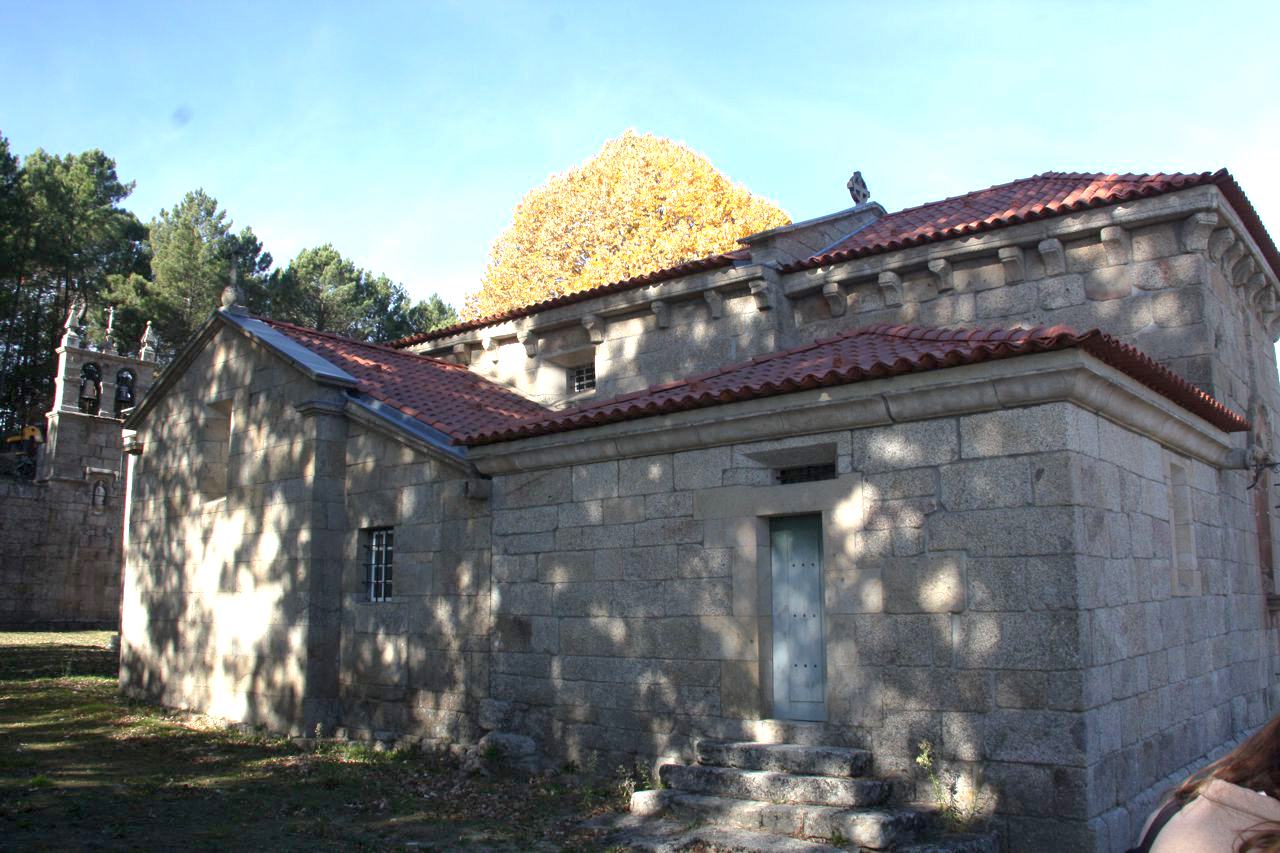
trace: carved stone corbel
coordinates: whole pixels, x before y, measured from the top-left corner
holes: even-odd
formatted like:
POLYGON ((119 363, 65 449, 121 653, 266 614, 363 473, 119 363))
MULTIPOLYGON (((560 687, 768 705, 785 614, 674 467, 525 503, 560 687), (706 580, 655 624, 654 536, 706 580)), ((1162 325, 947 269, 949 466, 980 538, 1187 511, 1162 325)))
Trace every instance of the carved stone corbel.
POLYGON ((822 295, 827 304, 831 317, 839 317, 845 315, 847 308, 847 301, 839 281, 828 281, 823 284, 822 295))
POLYGON ((1183 251, 1188 252, 1204 252, 1208 250, 1210 237, 1217 226, 1219 219, 1216 213, 1205 211, 1199 211, 1190 215, 1181 223, 1180 234, 1183 251))
POLYGON ((481 339, 481 345, 483 350, 488 356, 491 362, 495 364, 499 361, 499 346, 496 340, 491 336, 483 336, 481 339))
POLYGON ((518 341, 524 348, 528 358, 534 358, 538 355, 540 340, 530 331, 524 330, 517 332, 516 336, 518 341))
POLYGON ((936 276, 936 286, 939 293, 952 290, 954 286, 954 268, 950 261, 946 259, 935 259, 928 262, 928 269, 936 276))
POLYGON ((901 305, 903 301, 903 291, 901 278, 896 272, 886 271, 880 273, 877 282, 880 288, 885 306, 901 305))
POLYGON ((768 282, 761 280, 751 281, 749 285, 750 292, 755 302, 757 310, 762 311, 772 310, 773 306, 771 298, 771 294, 768 282))
POLYGON ((1062 275, 1066 273, 1065 254, 1061 241, 1056 238, 1047 238, 1038 243, 1037 248, 1044 264, 1046 276, 1053 276, 1062 275))
POLYGON ((452 350, 456 363, 465 366, 471 364, 470 351, 470 345, 464 342, 453 345, 452 350))
POLYGON ((1026 277, 1024 253, 1022 247, 1001 247, 997 254, 1002 265, 1006 284, 1012 284, 1024 281, 1026 277))
POLYGON ((1108 264, 1114 266, 1126 264, 1130 262, 1132 255, 1131 237, 1127 229, 1120 226, 1113 225, 1103 227, 1100 232, 1100 239, 1107 257, 1108 264))
POLYGON ((669 304, 662 300, 655 300, 650 303, 650 309, 656 318, 658 329, 664 329, 669 328, 670 324, 670 308, 669 304))
POLYGON ((1236 240, 1224 253, 1220 262, 1220 266, 1223 273, 1233 284, 1235 283, 1232 274, 1233 269, 1238 261, 1245 255, 1247 249, 1243 241, 1236 240))
POLYGON ((1231 280, 1234 287, 1239 287, 1250 283, 1255 275, 1260 272, 1260 269, 1252 256, 1246 256, 1233 267, 1230 271, 1231 280))
POLYGON ((1219 261, 1230 247, 1236 243, 1236 236, 1233 230, 1229 228, 1221 228, 1212 232, 1207 247, 1210 258, 1215 261, 1219 261))
POLYGON ((605 335, 605 323, 603 319, 596 315, 592 314, 583 315, 581 322, 583 326, 587 331, 590 342, 594 344, 599 344, 603 342, 605 335))
POLYGON ((703 297, 709 308, 711 319, 715 320, 723 317, 724 309, 723 310, 724 299, 719 293, 713 290, 708 290, 703 293, 703 297))

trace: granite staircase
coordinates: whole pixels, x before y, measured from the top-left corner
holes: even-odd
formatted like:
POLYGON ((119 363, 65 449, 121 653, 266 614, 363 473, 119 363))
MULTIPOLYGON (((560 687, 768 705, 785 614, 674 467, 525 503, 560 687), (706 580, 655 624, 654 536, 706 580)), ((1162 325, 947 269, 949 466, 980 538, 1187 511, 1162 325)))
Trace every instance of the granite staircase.
POLYGON ((891 783, 869 776, 871 753, 854 747, 756 742, 703 741, 696 745, 698 764, 686 765, 667 764, 660 768, 661 789, 636 792, 631 801, 632 816, 670 818, 732 835, 731 843, 719 847, 712 838, 696 839, 712 849, 777 851, 866 850, 910 853, 996 853, 998 846, 993 835, 938 835, 929 831, 927 816, 913 809, 890 807, 891 783))

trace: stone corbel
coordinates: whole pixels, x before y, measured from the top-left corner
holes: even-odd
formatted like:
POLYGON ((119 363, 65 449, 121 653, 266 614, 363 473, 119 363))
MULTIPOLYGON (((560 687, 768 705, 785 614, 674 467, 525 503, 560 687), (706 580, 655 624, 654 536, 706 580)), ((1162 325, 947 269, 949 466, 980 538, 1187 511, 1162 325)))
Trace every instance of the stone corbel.
POLYGON ((703 297, 709 308, 711 319, 715 320, 723 317, 724 309, 723 307, 724 301, 723 297, 717 292, 713 290, 708 290, 703 293, 703 297))
POLYGON ((1252 256, 1246 256, 1233 267, 1230 271, 1231 283, 1236 287, 1240 287, 1250 283, 1256 274, 1260 272, 1260 269, 1252 256))
POLYGON ((468 343, 463 342, 453 345, 452 352, 457 363, 465 366, 471 364, 470 347, 468 343))
POLYGON ((1180 234, 1183 251, 1188 252, 1207 252, 1210 238, 1219 220, 1216 213, 1204 211, 1199 211, 1188 216, 1181 224, 1180 234))
POLYGON ((935 259, 928 262, 928 269, 935 275, 937 291, 940 293, 952 290, 954 287, 954 268, 950 261, 946 259, 935 259))
POLYGON ((1253 275, 1248 284, 1251 303, 1265 313, 1275 310, 1276 304, 1276 293, 1261 273, 1253 275))
POLYGON ((496 340, 491 336, 483 336, 481 340, 482 349, 488 356, 491 362, 495 364, 499 361, 499 346, 496 340))
POLYGON ((998 249, 998 258, 1002 265, 1006 284, 1012 284, 1024 281, 1026 277, 1024 253, 1021 247, 1010 246, 998 249))
POLYGON ((670 324, 670 307, 664 300, 655 300, 650 303, 650 309, 656 318, 658 329, 664 329, 669 328, 670 324))
POLYGON ((1243 241, 1236 240, 1224 253, 1220 262, 1221 268, 1225 276, 1234 284, 1234 279, 1232 275, 1233 268, 1241 258, 1246 253, 1247 249, 1243 241))
POLYGON ((1053 276, 1062 275, 1066 273, 1065 254, 1061 241, 1056 238, 1048 238, 1039 242, 1037 248, 1044 264, 1046 276, 1053 276))
POLYGON ((1229 228, 1221 228, 1212 232, 1207 247, 1210 258, 1215 262, 1220 260, 1226 252, 1236 241, 1236 236, 1233 230, 1229 228))
POLYGON ((518 342, 525 348, 527 358, 534 358, 538 355, 539 347, 539 339, 530 331, 520 331, 516 334, 518 342))
POLYGON ((1127 229, 1120 226, 1111 225, 1101 228, 1100 239, 1107 257, 1108 264, 1112 266, 1123 265, 1130 262, 1132 255, 1131 237, 1127 229))
POLYGON ((839 281, 828 281, 823 284, 822 295, 827 304, 831 317, 842 317, 847 311, 847 300, 839 281))
POLYGON ((605 321, 597 315, 589 314, 583 317, 581 321, 588 334, 589 339, 592 344, 599 344, 604 341, 605 333, 605 321))
POLYGON ((751 281, 749 285, 750 292, 755 302, 758 311, 767 311, 773 308, 770 290, 768 282, 761 280, 751 281))
POLYGON ((896 272, 885 271, 880 273, 878 281, 884 303, 887 306, 901 305, 903 301, 903 291, 901 278, 896 272))

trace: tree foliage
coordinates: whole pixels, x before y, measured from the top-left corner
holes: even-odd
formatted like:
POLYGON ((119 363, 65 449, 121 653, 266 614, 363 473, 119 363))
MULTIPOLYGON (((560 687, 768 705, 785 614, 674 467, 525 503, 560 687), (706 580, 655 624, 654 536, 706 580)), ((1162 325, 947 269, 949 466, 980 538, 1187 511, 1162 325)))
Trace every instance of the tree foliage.
POLYGON ((120 339, 132 346, 149 320, 160 340, 160 355, 170 357, 200 326, 218 305, 221 291, 226 286, 234 266, 250 311, 270 311, 269 284, 272 259, 249 227, 234 234, 231 221, 216 200, 200 189, 187 193, 181 202, 152 220, 149 230, 150 276, 138 274, 114 277, 106 299, 121 309, 117 322, 120 339))
POLYGON ((736 248, 738 238, 790 222, 783 210, 729 180, 704 157, 684 145, 661 137, 629 131, 605 144, 599 153, 569 172, 555 175, 521 199, 511 223, 492 245, 481 289, 467 298, 464 313, 466 320, 484 317, 568 293, 576 292, 736 248))
POLYGON ((329 244, 320 247, 303 250, 280 275, 272 292, 274 318, 323 331, 360 339, 387 341, 457 322, 456 312, 434 295, 428 300, 413 304, 402 286, 391 281, 384 275, 375 275, 358 267, 329 244))
POLYGON ((0 136, 0 433, 22 424, 38 423, 51 398, 57 348, 68 306, 78 296, 95 303, 111 276, 146 271, 145 226, 119 204, 134 188, 118 179, 114 161, 98 150, 58 157, 37 149, 20 163, 0 136))
POLYGON ((100 345, 107 306, 118 307, 114 332, 116 344, 127 353, 135 350, 145 324, 150 319, 160 339, 160 360, 173 356, 215 309, 234 267, 249 312, 314 326, 355 337, 386 341, 457 322, 456 313, 437 296, 414 304, 401 285, 358 268, 329 245, 303 251, 285 270, 272 269, 272 258, 250 227, 234 231, 231 218, 203 189, 194 191, 146 225, 120 205, 134 187, 119 180, 114 161, 98 150, 56 157, 39 149, 20 161, 0 134, 0 435, 10 434, 17 426, 40 423, 51 402, 56 354, 68 309, 75 298, 86 299, 90 345, 100 345))

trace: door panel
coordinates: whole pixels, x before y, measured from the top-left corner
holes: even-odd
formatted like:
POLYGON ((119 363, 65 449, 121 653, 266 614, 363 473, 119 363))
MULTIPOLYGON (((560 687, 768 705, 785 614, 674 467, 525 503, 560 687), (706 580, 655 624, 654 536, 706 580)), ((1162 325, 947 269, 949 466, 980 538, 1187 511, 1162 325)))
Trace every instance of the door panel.
POLYGON ((770 519, 773 602, 773 667, 774 717, 801 720, 825 720, 825 642, 822 587, 821 516, 812 515, 770 519))

